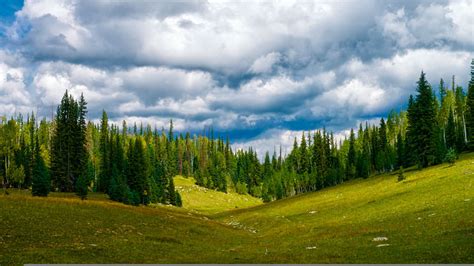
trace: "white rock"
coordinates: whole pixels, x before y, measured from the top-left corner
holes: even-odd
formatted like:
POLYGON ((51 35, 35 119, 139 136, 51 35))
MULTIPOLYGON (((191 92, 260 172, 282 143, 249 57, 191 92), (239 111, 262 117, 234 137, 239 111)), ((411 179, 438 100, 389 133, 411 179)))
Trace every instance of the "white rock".
POLYGON ((376 237, 371 241, 386 241, 389 239, 386 237, 376 237))
POLYGON ((380 244, 375 247, 381 247, 390 246, 390 244, 380 244))
POLYGON ((310 246, 305 248, 308 250, 316 249, 318 247, 314 246, 310 246))
POLYGON ((318 211, 311 211, 308 213, 313 214, 317 212, 318 211))

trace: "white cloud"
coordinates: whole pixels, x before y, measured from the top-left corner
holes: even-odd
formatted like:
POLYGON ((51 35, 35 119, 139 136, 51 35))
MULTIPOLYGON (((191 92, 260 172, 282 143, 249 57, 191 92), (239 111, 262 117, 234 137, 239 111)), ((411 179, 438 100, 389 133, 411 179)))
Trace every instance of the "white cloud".
POLYGON ((452 1, 447 5, 425 2, 415 8, 413 16, 408 16, 405 9, 401 8, 393 12, 389 12, 380 17, 379 22, 383 30, 385 37, 390 38, 396 43, 405 48, 415 45, 423 45, 443 47, 447 41, 460 44, 466 47, 474 48, 474 42, 473 36, 474 30, 474 20, 471 14, 473 9, 473 2, 468 0, 461 0, 459 1, 452 1))
POLYGON ((149 104, 155 104, 157 100, 169 97, 176 99, 188 98, 203 94, 210 90, 214 85, 214 81, 209 73, 201 71, 187 71, 179 69, 172 69, 161 67, 157 68, 153 67, 140 67, 124 71, 119 71, 114 75, 122 79, 124 88, 133 88, 137 94, 143 95, 142 100, 149 104))
POLYGON ((5 62, 0 62, 0 115, 12 115, 15 113, 25 113, 33 111, 31 105, 30 96, 26 88, 25 81, 25 77, 24 75, 25 69, 23 68, 11 66, 5 59, 5 62))
POLYGON ((318 118, 331 117, 346 119, 349 121, 355 117, 367 115, 371 113, 376 112, 385 107, 388 99, 385 91, 375 84, 371 84, 365 83, 357 79, 353 79, 346 82, 342 85, 324 93, 313 100, 311 104, 312 108, 311 109, 312 115, 318 118))
POLYGON ((57 104, 67 88, 76 98, 83 92, 89 104, 89 118, 97 119, 105 108, 113 120, 124 118, 162 124, 173 117, 180 128, 198 129, 212 125, 217 130, 248 130, 261 133, 271 127, 286 128, 312 128, 323 124, 338 131, 353 126, 352 122, 380 116, 405 104, 409 94, 414 93, 419 73, 423 69, 434 86, 442 76, 446 81, 454 74, 459 85, 465 85, 468 79, 468 67, 473 54, 473 35, 472 1, 465 0, 444 2, 396 1, 389 4, 370 0, 359 2, 337 1, 223 2, 219 1, 153 2, 130 3, 121 1, 27 1, 7 32, 5 48, 0 48, 0 112, 11 113, 35 105, 49 116, 51 108, 57 104))
MULTIPOLYGON (((306 130, 305 131, 297 130, 275 129, 270 129, 250 140, 242 141, 234 143, 232 145, 233 150, 247 150, 251 147, 259 155, 259 159, 263 160, 266 152, 269 152, 271 157, 274 151, 275 151, 278 157, 281 147, 282 156, 285 157, 290 153, 293 147, 295 138, 296 138, 299 146, 304 132, 305 138, 308 138, 308 131, 313 136, 314 132, 324 130, 321 128, 316 129, 306 130)), ((333 136, 337 146, 341 141, 348 137, 350 133, 350 129, 333 132, 333 136)))
POLYGON ((263 73, 268 73, 272 71, 273 66, 277 63, 278 63, 281 58, 281 54, 273 52, 263 56, 262 56, 255 60, 249 70, 250 72, 258 74, 263 73))

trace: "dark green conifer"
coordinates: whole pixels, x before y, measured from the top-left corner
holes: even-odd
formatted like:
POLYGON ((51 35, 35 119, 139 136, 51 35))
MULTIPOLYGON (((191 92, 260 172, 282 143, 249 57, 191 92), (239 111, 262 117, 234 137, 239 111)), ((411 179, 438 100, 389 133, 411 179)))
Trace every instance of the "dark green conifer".
POLYGON ((39 149, 39 145, 37 137, 36 139, 34 153, 34 163, 32 183, 32 196, 42 196, 46 197, 49 193, 51 188, 51 183, 48 170, 45 164, 43 159, 40 154, 39 149))

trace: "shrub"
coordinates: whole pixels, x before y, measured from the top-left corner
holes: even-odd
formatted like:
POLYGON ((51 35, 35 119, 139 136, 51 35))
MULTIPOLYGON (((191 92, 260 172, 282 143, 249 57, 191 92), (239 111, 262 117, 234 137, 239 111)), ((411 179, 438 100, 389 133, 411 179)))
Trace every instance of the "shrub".
POLYGON ((86 174, 81 174, 77 181, 76 182, 75 189, 77 197, 78 196, 83 200, 87 199, 88 191, 88 178, 86 174))
POLYGON ((248 190, 247 189, 247 185, 244 183, 239 181, 239 183, 238 181, 235 188, 237 193, 240 194, 247 194, 248 190))
POLYGON ((450 148, 446 154, 445 158, 444 160, 451 165, 454 165, 457 158, 457 156, 456 151, 452 148, 450 148))
POLYGON ((128 199, 130 192, 129 188, 123 179, 123 177, 119 175, 117 176, 113 175, 108 191, 109 198, 115 201, 123 202, 124 203, 128 203, 128 199))
POLYGON ((39 154, 36 154, 35 163, 33 170, 32 185, 32 195, 35 196, 42 196, 46 197, 49 193, 51 188, 51 183, 49 174, 48 169, 47 169, 43 160, 39 154))
POLYGON ((400 182, 406 179, 406 177, 404 175, 404 169, 402 165, 399 170, 398 178, 398 182, 400 182))
POLYGON ((128 200, 124 203, 132 205, 137 206, 141 203, 140 193, 139 193, 136 191, 130 190, 128 193, 128 200))
POLYGON ((177 190, 176 193, 176 206, 178 207, 182 207, 183 203, 182 205, 182 199, 180 194, 177 190))

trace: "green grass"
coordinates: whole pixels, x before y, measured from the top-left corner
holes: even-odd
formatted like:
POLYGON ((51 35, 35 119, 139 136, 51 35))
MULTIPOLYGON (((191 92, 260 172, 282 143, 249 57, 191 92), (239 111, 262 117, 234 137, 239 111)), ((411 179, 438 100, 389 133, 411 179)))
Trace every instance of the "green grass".
POLYGON ((208 189, 195 185, 195 180, 192 178, 185 178, 177 175, 174 179, 176 189, 180 192, 183 202, 183 207, 187 209, 197 211, 204 214, 214 214, 233 209, 250 207, 262 204, 262 200, 248 195, 241 195, 234 192, 224 193, 208 189))
POLYGON ((132 207, 109 201, 103 194, 92 194, 89 200, 83 202, 70 194, 53 193, 47 198, 33 198, 26 192, 11 191, 10 196, 0 196, 0 265, 30 263, 286 263, 474 263, 474 190, 472 186, 474 175, 474 153, 464 155, 452 168, 445 164, 418 171, 406 171, 406 181, 398 182, 396 174, 381 175, 364 180, 355 180, 335 187, 266 204, 247 196, 223 193, 195 188, 190 179, 176 178, 176 185, 183 195, 184 208, 157 205, 152 207, 132 207), (377 237, 387 237, 386 241, 372 241, 377 237), (250 205, 258 205, 250 208, 242 208, 250 205), (376 247, 382 243, 389 246, 376 247))
POLYGON ((465 155, 452 167, 445 164, 418 171, 406 172, 406 180, 398 183, 396 174, 381 175, 364 180, 357 180, 318 192, 298 196, 249 209, 218 214, 214 218, 226 223, 237 223, 256 230, 259 241, 253 248, 266 251, 267 255, 261 258, 259 262, 365 263, 474 263, 474 189, 472 185, 474 177, 474 154, 465 155), (371 241, 377 237, 387 237, 388 241, 371 241), (389 246, 376 247, 380 244, 389 244, 389 246), (306 247, 317 247, 310 250, 306 247))

